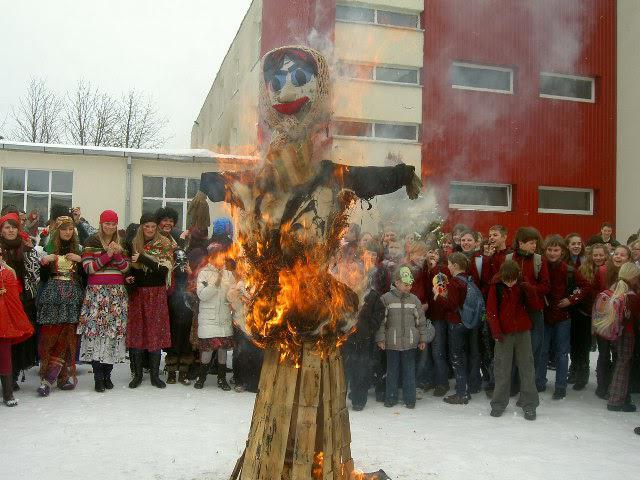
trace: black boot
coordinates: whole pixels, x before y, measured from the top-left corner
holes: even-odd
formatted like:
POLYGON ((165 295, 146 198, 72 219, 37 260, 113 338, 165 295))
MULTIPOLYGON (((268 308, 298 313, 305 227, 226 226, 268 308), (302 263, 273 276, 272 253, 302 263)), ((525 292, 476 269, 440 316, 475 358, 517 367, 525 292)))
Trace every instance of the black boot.
POLYGON ((167 379, 166 383, 169 384, 174 384, 177 382, 177 378, 176 371, 174 370, 167 370, 167 379))
POLYGON ((3 402, 6 406, 11 407, 17 406, 18 402, 14 399, 13 394, 13 380, 12 375, 0 375, 0 380, 2 387, 2 392, 3 402))
POLYGON ((129 355, 133 377, 129 384, 129 388, 137 388, 142 382, 143 377, 142 368, 142 351, 138 349, 130 349, 129 355))
POLYGON ((227 391, 231 390, 231 388, 226 379, 226 365, 222 364, 218 364, 218 387, 225 391, 227 391))
POLYGON ((14 372, 12 377, 13 383, 13 391, 15 392, 20 390, 19 381, 20 372, 14 372))
POLYGON ((111 373, 113 369, 113 364, 109 364, 101 363, 104 381, 104 385, 106 389, 110 390, 114 388, 114 384, 112 382, 111 377, 111 373))
POLYGON ((101 393, 105 392, 104 375, 101 362, 96 361, 92 361, 92 365, 94 376, 95 387, 95 391, 101 393))
POLYGON ((209 369, 209 364, 203 364, 201 365, 200 366, 199 373, 196 381, 194 385, 194 388, 198 389, 202 389, 204 386, 209 369))
POLYGON ((574 390, 579 391, 584 389, 588 383, 589 375, 589 363, 583 363, 578 366, 576 373, 576 379, 575 383, 573 387, 574 390))
POLYGON ((161 358, 161 354, 158 350, 157 352, 149 352, 149 362, 150 370, 151 384, 156 387, 161 389, 166 387, 166 383, 162 381, 159 377, 159 371, 161 358))

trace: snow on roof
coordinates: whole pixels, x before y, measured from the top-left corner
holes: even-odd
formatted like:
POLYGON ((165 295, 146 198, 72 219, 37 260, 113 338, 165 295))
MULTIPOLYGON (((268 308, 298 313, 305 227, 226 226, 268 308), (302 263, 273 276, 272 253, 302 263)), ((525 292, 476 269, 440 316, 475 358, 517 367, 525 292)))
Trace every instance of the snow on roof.
POLYGON ((253 163, 259 159, 255 156, 224 154, 205 149, 138 149, 100 146, 89 146, 62 144, 52 144, 8 141, 0 139, 0 150, 21 151, 56 154, 110 156, 141 159, 147 159, 167 161, 180 161, 194 163, 205 163, 219 161, 242 163, 253 163))

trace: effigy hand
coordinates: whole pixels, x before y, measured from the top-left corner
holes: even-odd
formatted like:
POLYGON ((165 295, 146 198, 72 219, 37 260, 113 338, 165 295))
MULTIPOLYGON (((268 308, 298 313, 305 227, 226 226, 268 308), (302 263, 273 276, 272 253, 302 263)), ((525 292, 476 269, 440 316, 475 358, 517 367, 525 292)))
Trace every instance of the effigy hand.
POLYGON ((417 199, 421 191, 422 187, 422 182, 420 178, 414 173, 410 181, 406 186, 406 191, 409 198, 413 200, 417 199))

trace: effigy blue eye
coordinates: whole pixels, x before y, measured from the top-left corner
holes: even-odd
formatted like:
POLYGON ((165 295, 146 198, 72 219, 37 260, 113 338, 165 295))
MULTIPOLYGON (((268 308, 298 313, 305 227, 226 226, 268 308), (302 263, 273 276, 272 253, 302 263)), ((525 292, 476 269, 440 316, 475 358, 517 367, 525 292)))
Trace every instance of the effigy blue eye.
POLYGON ((292 74, 292 85, 299 87, 307 84, 310 79, 308 72, 298 67, 292 74))
POLYGON ((270 82, 271 87, 273 91, 280 91, 283 87, 285 85, 288 72, 281 70, 276 72, 270 82))

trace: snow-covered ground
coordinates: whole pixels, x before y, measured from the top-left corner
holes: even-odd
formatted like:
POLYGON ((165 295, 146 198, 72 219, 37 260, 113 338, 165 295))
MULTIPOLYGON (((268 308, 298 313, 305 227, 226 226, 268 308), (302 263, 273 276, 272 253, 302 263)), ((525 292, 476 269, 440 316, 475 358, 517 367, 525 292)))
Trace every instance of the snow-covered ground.
MULTIPOLYGON (((212 480, 227 479, 245 444, 255 396, 250 393, 223 392, 217 388, 214 376, 210 376, 203 391, 177 384, 160 391, 150 385, 147 374, 142 386, 135 390, 128 389, 129 365, 118 365, 114 370, 115 389, 102 394, 93 392, 93 378, 87 365, 80 365, 78 390, 70 392, 54 390, 49 398, 37 398, 36 393, 38 382, 35 369, 31 370, 17 395, 21 405, 11 409, 0 405, 0 479, 61 479, 212 480)), ((583 393, 570 390, 564 401, 551 401, 552 390, 542 394, 537 422, 526 422, 513 402, 503 417, 496 419, 489 416, 489 405, 484 393, 475 396, 468 406, 451 406, 430 395, 419 401, 412 412, 400 405, 388 409, 371 397, 364 412, 351 412, 352 450, 357 467, 366 471, 384 470, 394 479, 546 479, 632 479, 640 472, 640 436, 633 434, 633 427, 640 425, 640 414, 607 412, 604 402, 595 397, 592 383, 583 393)))

